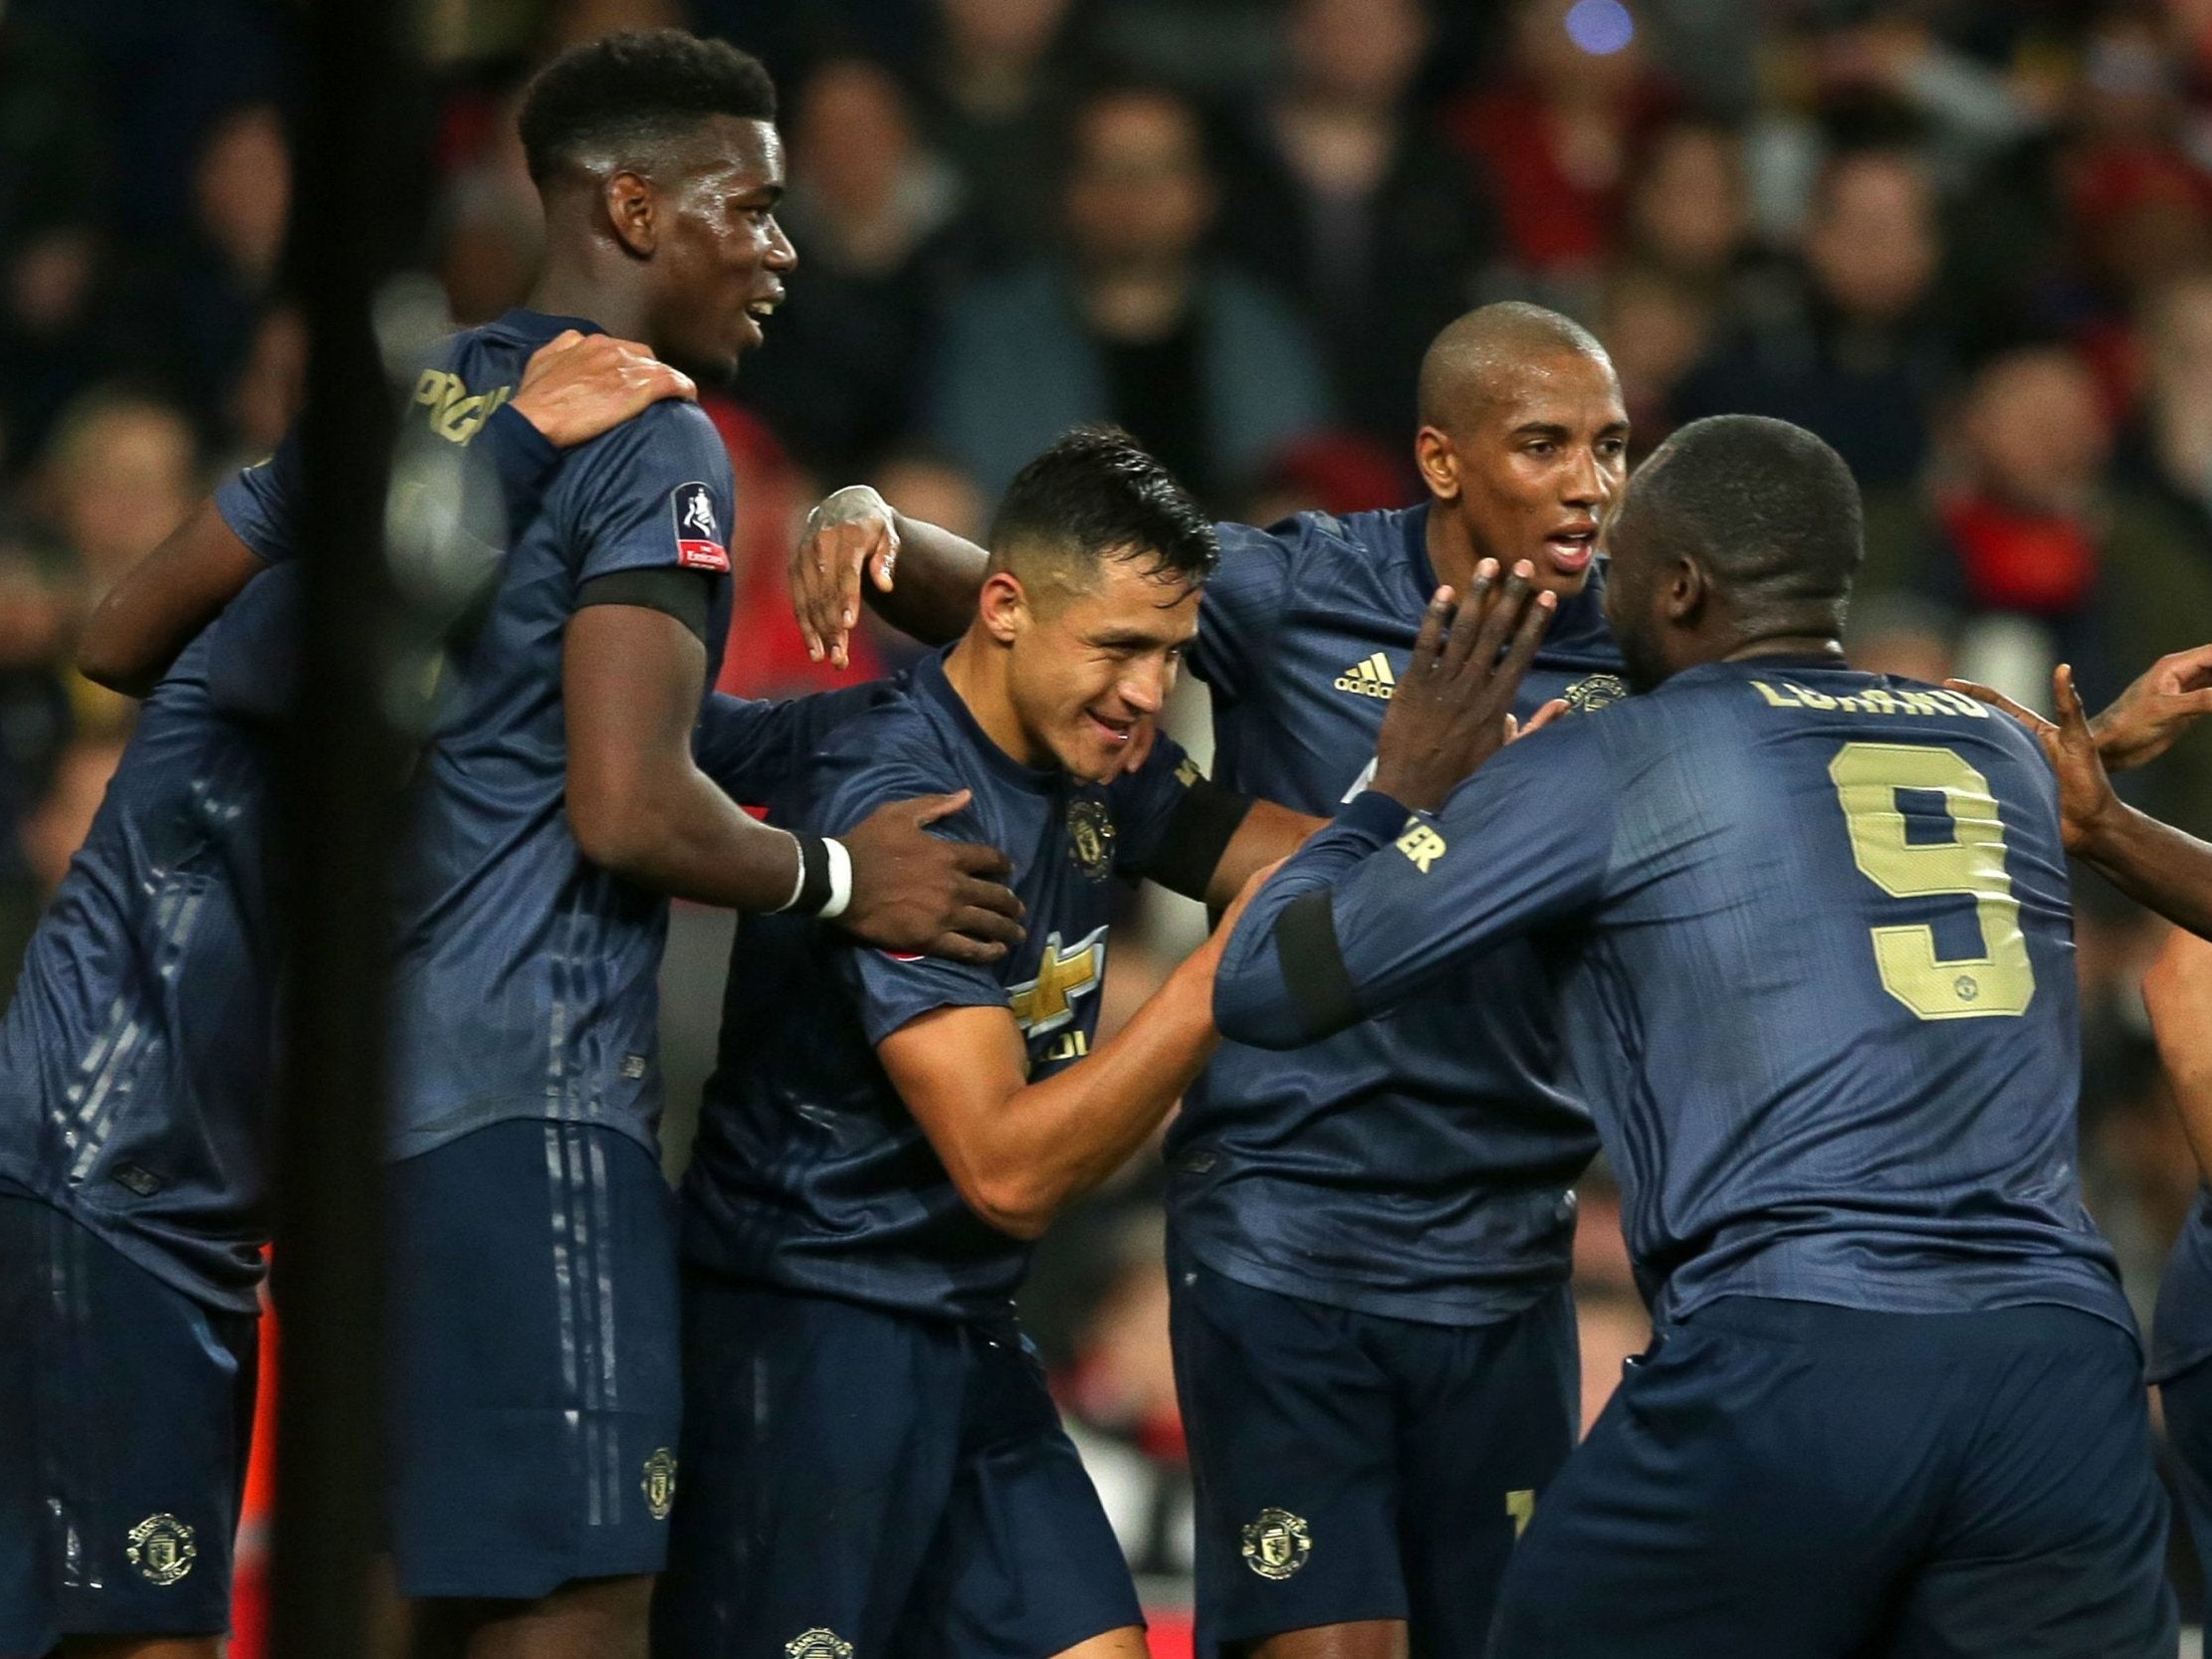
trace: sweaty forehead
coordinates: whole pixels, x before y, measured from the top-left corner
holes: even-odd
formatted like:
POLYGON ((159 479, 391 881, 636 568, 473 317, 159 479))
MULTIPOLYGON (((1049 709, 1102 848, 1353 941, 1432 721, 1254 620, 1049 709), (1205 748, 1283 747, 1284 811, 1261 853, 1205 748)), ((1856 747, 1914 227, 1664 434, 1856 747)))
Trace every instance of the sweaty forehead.
POLYGON ((784 180, 783 147, 775 127, 767 121, 717 114, 663 143, 649 168, 656 180, 674 188, 733 195, 764 188, 780 188, 784 180))
POLYGON ((1556 349, 1537 353, 1499 352, 1458 364, 1444 388, 1444 406, 1453 424, 1463 430, 1479 426, 1511 430, 1534 422, 1579 430, 1626 421, 1617 379, 1606 359, 1578 350, 1556 349))

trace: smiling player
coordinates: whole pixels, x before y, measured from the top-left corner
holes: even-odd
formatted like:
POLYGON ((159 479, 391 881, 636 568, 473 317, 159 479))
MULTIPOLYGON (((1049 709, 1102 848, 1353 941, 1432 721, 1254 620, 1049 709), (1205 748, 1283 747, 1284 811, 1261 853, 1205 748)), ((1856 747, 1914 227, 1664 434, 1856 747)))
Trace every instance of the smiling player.
MULTIPOLYGON (((1573 1444, 1579 1420, 1578 1356, 1569 1278, 1575 1181, 1597 1146, 1587 1115, 1564 1086, 1545 976, 1533 952, 1517 944, 1496 952, 1403 1011, 1288 1055, 1222 1043, 1170 1132, 1171 1286, 1179 1385, 1198 1490, 1198 1618, 1201 1652, 1366 1659, 1478 1652, 1515 1533, 1573 1444)), ((1532 723, 1555 698, 1591 710, 1622 694, 1621 661, 1604 626, 1595 538, 1624 479, 1628 426, 1612 365, 1592 335, 1558 313, 1512 303, 1471 311, 1438 336, 1423 363, 1416 454, 1430 497, 1422 506, 1340 518, 1307 513, 1267 529, 1221 524, 1221 564, 1201 606, 1191 668, 1212 690, 1219 781, 1307 812, 1328 813, 1364 782, 1433 589, 1441 581, 1464 593, 1478 560, 1525 561, 1559 606, 1519 695, 1518 718, 1532 723)), ((893 516, 871 493, 845 492, 827 502, 792 566, 802 623, 834 649, 867 565, 877 603, 901 625, 941 638, 969 615, 984 554, 931 526, 893 516)))

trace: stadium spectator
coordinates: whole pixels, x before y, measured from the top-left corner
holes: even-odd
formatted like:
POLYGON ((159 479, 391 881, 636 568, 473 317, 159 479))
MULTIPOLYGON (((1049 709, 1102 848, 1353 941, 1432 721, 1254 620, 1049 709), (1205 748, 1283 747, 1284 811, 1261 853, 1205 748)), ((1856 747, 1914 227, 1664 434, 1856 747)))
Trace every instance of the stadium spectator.
POLYGON ((1416 366, 1429 339, 1466 308, 1474 274, 1495 256, 1493 225, 1478 183, 1411 100, 1430 31, 1420 0, 1297 0, 1284 20, 1287 63, 1268 99, 1244 117, 1222 191, 1221 245, 1255 276, 1282 284, 1302 304, 1326 354, 1338 407, 1351 428, 1396 448, 1414 404, 1416 366))
POLYGON ((2212 271, 2199 270, 2162 286, 2152 297, 2141 319, 2142 379, 2138 418, 2121 439, 2118 465, 2128 482, 2162 499, 2186 530, 2199 559, 2212 569, 2212 271))
MULTIPOLYGON (((2159 503, 2107 476, 2111 440, 2094 376, 2076 353, 2061 347, 2031 344, 1995 356, 1975 373, 1963 399, 1955 461, 1925 506, 1900 508, 1893 498, 1870 513, 1866 582, 1914 590, 1950 609, 1957 673, 2034 698, 2060 660, 2075 664, 2086 698, 2101 704, 2153 658, 2197 643, 2212 612, 2212 568, 2193 555, 2185 534, 2159 503)), ((2160 815, 2212 829, 2212 749, 2199 732, 2143 774, 2160 815)))
POLYGON ((915 423, 915 383, 932 318, 954 279, 953 223, 963 194, 957 174, 920 143, 900 84, 883 65, 848 57, 820 65, 799 92, 789 136, 793 182, 778 214, 805 256, 806 283, 778 318, 774 342, 746 370, 742 393, 804 465, 827 476, 849 476, 869 469, 915 423))
POLYGON ((1246 277, 1209 260, 1201 247, 1217 202, 1197 112, 1166 90, 1126 87, 1094 93, 1073 111, 1062 197, 1067 257, 975 286, 952 305, 930 393, 927 431, 995 497, 1029 457, 1070 426, 1105 419, 1126 427, 1204 500, 1221 504, 1283 444, 1328 423, 1327 389, 1312 340, 1293 314, 1246 277))
POLYGON ((1802 269, 1763 311, 1741 319, 1733 333, 1685 380, 1676 397, 1674 415, 1684 421, 1719 412, 1763 413, 1804 425, 1834 444, 1868 490, 1910 482, 1927 455, 1930 407, 1947 371, 1950 346, 1934 302, 1941 249, 1934 184, 1924 161, 1904 148, 1869 148, 1842 152, 1827 163, 1816 186, 1802 250, 1802 269))
POLYGON ((1621 0, 1605 0, 1600 6, 1573 6, 1566 0, 1518 0, 1511 13, 1509 69, 1495 84, 1478 87, 1447 113, 1453 140, 1482 167, 1502 212, 1508 268, 1504 278, 1530 297, 1565 306, 1588 294, 1615 245, 1633 159, 1647 131, 1664 113, 1668 96, 1647 68, 1633 10, 1621 0))
POLYGON ((965 184, 977 229, 995 264, 1018 264, 1051 241, 1054 229, 1054 193, 1049 161, 1057 122, 1074 79, 1065 49, 1069 0, 936 0, 937 39, 918 65, 923 127, 933 148, 948 158, 965 184))

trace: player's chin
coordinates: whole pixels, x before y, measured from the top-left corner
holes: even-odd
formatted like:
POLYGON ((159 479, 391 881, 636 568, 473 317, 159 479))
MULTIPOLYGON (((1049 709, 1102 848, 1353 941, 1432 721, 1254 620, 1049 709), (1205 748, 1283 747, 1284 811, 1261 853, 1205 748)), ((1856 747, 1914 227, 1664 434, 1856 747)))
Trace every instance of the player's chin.
POLYGON ((1134 728, 1120 731, 1087 714, 1079 718, 1077 728, 1062 746, 1061 763, 1071 774, 1087 782, 1107 782, 1120 774, 1126 762, 1135 733, 1134 728))

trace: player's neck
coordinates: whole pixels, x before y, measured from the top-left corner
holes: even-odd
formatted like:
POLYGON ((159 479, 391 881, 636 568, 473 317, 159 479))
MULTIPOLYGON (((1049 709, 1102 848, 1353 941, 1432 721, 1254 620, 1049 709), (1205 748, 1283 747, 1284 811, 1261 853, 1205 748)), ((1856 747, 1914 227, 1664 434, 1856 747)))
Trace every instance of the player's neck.
POLYGON ((960 641, 944 661, 945 677, 984 732, 997 746, 1021 765, 1040 768, 1055 764, 1054 755, 1036 752, 1013 705, 1007 674, 1009 653, 973 630, 960 641))
POLYGON ((624 285, 607 283, 585 262, 553 254, 527 298, 527 308, 543 313, 588 319, 619 338, 647 340, 646 309, 643 297, 624 285))
POLYGON ((1793 632, 1765 635, 1739 642, 1719 660, 1734 662, 1770 657, 1829 660, 1838 668, 1849 667, 1841 641, 1833 635, 1816 632, 1793 632))
POLYGON ((1434 503, 1426 518, 1425 543, 1435 582, 1450 586, 1456 595, 1466 593, 1471 582, 1475 560, 1473 547, 1457 518, 1440 503, 1434 503))

